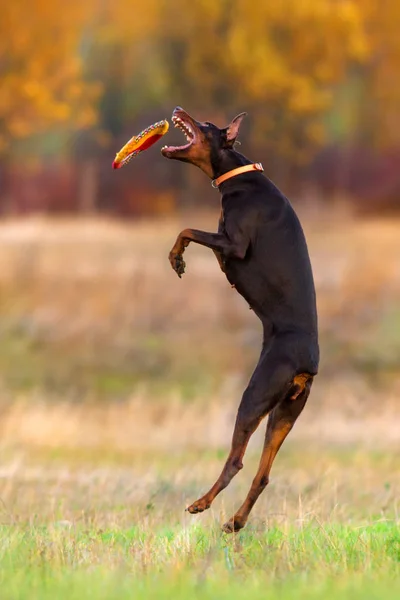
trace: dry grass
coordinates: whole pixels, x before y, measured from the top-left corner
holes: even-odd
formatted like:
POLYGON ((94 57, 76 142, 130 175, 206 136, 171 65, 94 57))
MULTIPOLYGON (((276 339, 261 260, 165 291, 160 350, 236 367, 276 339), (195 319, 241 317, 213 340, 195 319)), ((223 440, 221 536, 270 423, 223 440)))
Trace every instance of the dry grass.
MULTIPOLYGON (((106 221, 50 222, 43 220, 3 223, 0 227, 0 301, 3 344, 0 350, 0 364, 5 399, 9 390, 15 395, 36 390, 47 395, 77 400, 124 399, 143 394, 146 388, 153 398, 176 392, 185 398, 227 398, 239 394, 250 374, 259 353, 260 330, 257 320, 241 298, 234 292, 220 272, 212 253, 193 244, 187 251, 187 275, 180 281, 170 269, 167 256, 177 232, 186 224, 213 229, 215 222, 206 215, 191 215, 180 220, 124 224, 106 221)), ((354 221, 348 216, 319 214, 317 218, 303 215, 317 286, 322 351, 319 406, 333 386, 341 396, 339 406, 347 410, 357 395, 365 408, 378 393, 380 405, 392 402, 398 392, 400 341, 400 243, 398 237, 399 222, 393 221, 354 221)))
MULTIPOLYGON (((170 269, 166 256, 177 232, 186 224, 212 229, 214 223, 208 215, 191 215, 180 220, 126 224, 107 221, 50 221, 38 219, 21 222, 4 222, 0 227, 0 277, 3 342, 0 352, 2 413, 0 432, 3 449, 61 449, 99 453, 135 453, 144 449, 162 451, 202 451, 209 448, 220 450, 228 446, 238 401, 258 355, 260 330, 256 318, 225 281, 211 252, 192 245, 187 252, 188 271, 181 282, 170 269)), ((400 260, 399 222, 389 221, 356 221, 337 213, 330 215, 303 215, 316 281, 319 306, 322 354, 321 369, 305 412, 291 435, 293 443, 340 447, 396 448, 400 441, 398 394, 400 390, 400 313, 400 260)), ((262 441, 263 427, 259 428, 252 446, 256 452, 262 441)))
MULTIPOLYGON (((157 402, 151 404, 147 394, 119 403, 103 403, 98 406, 84 404, 75 405, 68 402, 46 403, 29 396, 25 402, 16 403, 3 410, 0 429, 1 447, 56 449, 60 448, 104 453, 113 452, 133 452, 148 449, 185 452, 190 450, 221 449, 229 447, 237 405, 234 397, 221 404, 218 396, 206 407, 202 406, 201 398, 189 404, 182 402, 180 396, 166 396, 164 406, 157 402)), ((307 407, 290 436, 292 440, 307 446, 311 442, 324 447, 385 449, 397 452, 400 444, 399 417, 398 404, 386 404, 375 413, 363 414, 362 403, 356 395, 352 398, 347 391, 346 401, 354 403, 353 409, 346 412, 342 407, 335 408, 339 394, 337 389, 335 394, 328 390, 327 406, 331 400, 331 407, 317 408, 318 397, 312 397, 307 407)), ((251 443, 251 447, 261 450, 265 425, 261 425, 251 443)))
MULTIPOLYGON (((128 528, 145 520, 150 531, 173 523, 188 527, 198 524, 207 528, 223 523, 241 503, 247 493, 257 468, 258 456, 251 448, 247 454, 244 469, 218 498, 210 511, 198 516, 186 515, 183 509, 209 488, 220 471, 225 452, 218 450, 172 449, 167 453, 154 450, 123 450, 104 445, 102 450, 57 448, 53 451, 36 448, 8 450, 0 470, 1 523, 6 524, 18 523, 49 524, 63 519, 71 524, 88 523, 98 529, 111 527, 128 528)), ((360 525, 380 521, 400 519, 400 469, 394 453, 377 450, 324 448, 312 443, 307 448, 292 439, 281 452, 274 467, 271 482, 253 510, 249 525, 250 530, 280 526, 284 528, 296 523, 322 522, 360 525)))
POLYGON ((207 214, 178 221, 125 224, 98 221, 50 222, 41 219, 0 225, 0 297, 2 344, 0 348, 0 519, 0 575, 2 599, 73 599, 172 598, 262 598, 309 600, 398 598, 400 479, 398 453, 400 438, 398 394, 400 390, 400 245, 397 222, 357 222, 339 215, 303 215, 315 273, 320 315, 322 362, 308 405, 273 467, 271 484, 256 505, 247 528, 234 539, 221 536, 219 526, 243 500, 257 467, 264 426, 256 433, 246 454, 245 468, 205 515, 191 517, 182 509, 202 493, 218 475, 228 447, 238 401, 259 353, 260 331, 254 315, 224 279, 212 254, 199 247, 188 248, 186 274, 181 282, 168 267, 167 255, 178 231, 186 225, 213 227, 207 214))

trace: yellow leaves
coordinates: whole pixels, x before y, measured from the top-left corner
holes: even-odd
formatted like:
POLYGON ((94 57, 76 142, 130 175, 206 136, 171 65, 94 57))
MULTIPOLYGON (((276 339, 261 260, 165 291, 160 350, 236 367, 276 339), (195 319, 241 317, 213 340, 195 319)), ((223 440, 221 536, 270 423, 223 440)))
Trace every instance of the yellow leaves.
POLYGON ((399 107, 400 103, 400 87, 398 83, 398 75, 400 64, 400 37, 399 33, 400 13, 400 3, 396 0, 384 0, 380 2, 373 0, 364 0, 357 3, 361 16, 363 34, 362 39, 364 47, 356 49, 362 54, 363 67, 359 74, 359 80, 363 96, 358 108, 358 135, 360 139, 367 139, 368 143, 383 147, 398 146, 400 135, 399 107))
POLYGON ((53 117, 55 121, 60 122, 65 122, 69 118, 71 113, 71 109, 69 105, 65 103, 61 102, 54 104, 53 109, 53 117))
POLYGON ((38 81, 36 80, 27 80, 29 81, 22 82, 21 91, 21 93, 27 98, 25 99, 30 99, 32 100, 36 98, 37 98, 41 91, 41 87, 38 81))
MULTIPOLYGON (((227 98, 231 98, 239 109, 257 110, 257 132, 252 133, 253 137, 266 138, 277 140, 274 147, 286 155, 290 154, 290 147, 296 157, 299 140, 309 148, 317 146, 323 140, 321 118, 330 107, 331 99, 331 86, 336 85, 345 74, 350 61, 362 58, 365 54, 365 38, 358 4, 350 0, 337 1, 327 0, 284 0, 272 3, 261 2, 249 4, 247 0, 232 0, 225 4, 226 11, 210 13, 207 25, 206 46, 198 39, 187 41, 185 54, 187 64, 194 65, 201 63, 200 57, 211 51, 214 55, 214 67, 205 77, 201 76, 197 87, 199 96, 208 98, 205 88, 216 86, 216 79, 224 77, 227 98), (214 33, 218 31, 219 41, 215 42, 214 33)), ((194 77, 200 73, 194 69, 194 77)), ((302 158, 306 154, 302 148, 302 158)))
POLYGON ((20 138, 25 137, 31 133, 31 129, 26 121, 14 114, 9 120, 7 124, 7 128, 9 132, 12 136, 16 138, 20 138))
POLYGON ((300 139, 311 149, 323 139, 321 120, 331 105, 331 89, 345 79, 353 63, 369 66, 366 78, 369 91, 383 115, 389 110, 385 123, 394 123, 400 94, 396 82, 400 56, 400 38, 397 25, 400 18, 400 1, 386 0, 379 4, 374 0, 282 0, 275 2, 252 2, 245 0, 112 0, 35 0, 33 11, 31 0, 20 0, 4 5, 0 22, 0 120, 6 140, 63 124, 73 129, 95 126, 98 100, 103 92, 117 98, 126 111, 146 109, 155 98, 170 104, 180 103, 213 114, 247 109, 257 113, 257 131, 251 133, 253 140, 259 135, 278 141, 286 155, 291 147, 295 156, 300 139), (88 63, 92 68, 90 83, 86 72, 88 63))
POLYGON ((289 90, 288 99, 288 110, 300 116, 307 115, 312 115, 320 112, 326 109, 329 105, 331 98, 328 91, 316 89, 314 83, 305 77, 301 76, 299 77, 294 77, 289 90))
POLYGON ((83 2, 72 0, 66 3, 60 0, 36 0, 33 6, 29 0, 18 0, 18 2, 6 3, 2 10, 2 18, 0 22, 0 74, 2 83, 0 97, 0 123, 3 134, 3 148, 14 138, 22 138, 45 130, 54 125, 67 124, 71 127, 80 127, 82 123, 94 123, 95 113, 93 101, 95 96, 92 92, 92 86, 82 79, 82 65, 79 55, 79 46, 83 28, 95 5, 94 1, 90 0, 83 2), (75 116, 79 104, 83 115, 78 120, 75 116))
POLYGON ((93 107, 87 106, 78 112, 76 116, 76 124, 78 128, 82 129, 86 129, 92 126, 96 123, 97 117, 97 111, 93 107))
POLYGON ((72 82, 71 82, 69 86, 67 86, 66 90, 66 94, 67 98, 71 101, 73 101, 79 98, 82 94, 83 90, 83 86, 82 82, 76 81, 72 82))

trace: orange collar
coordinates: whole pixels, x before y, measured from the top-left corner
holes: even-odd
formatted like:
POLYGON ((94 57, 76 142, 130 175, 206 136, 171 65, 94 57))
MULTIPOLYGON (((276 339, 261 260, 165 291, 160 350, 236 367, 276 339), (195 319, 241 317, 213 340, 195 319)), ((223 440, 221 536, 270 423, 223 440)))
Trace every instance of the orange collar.
POLYGON ((254 171, 258 171, 262 172, 264 171, 263 167, 261 163, 254 163, 240 167, 239 167, 228 172, 216 179, 211 182, 212 187, 218 189, 221 184, 225 181, 240 174, 247 172, 254 171))

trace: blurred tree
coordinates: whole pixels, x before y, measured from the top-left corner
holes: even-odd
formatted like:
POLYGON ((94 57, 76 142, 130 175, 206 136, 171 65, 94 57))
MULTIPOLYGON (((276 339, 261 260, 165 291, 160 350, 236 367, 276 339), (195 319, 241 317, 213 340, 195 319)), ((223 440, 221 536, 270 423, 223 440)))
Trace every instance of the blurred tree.
POLYGON ((132 4, 130 0, 70 2, 38 0, 33 11, 28 0, 22 0, 4 6, 0 28, 4 28, 0 40, 2 87, 0 106, 0 144, 5 146, 10 139, 24 137, 55 124, 67 124, 71 127, 84 128, 95 123, 97 109, 100 115, 99 127, 104 133, 115 137, 135 114, 151 106, 179 103, 226 118, 239 109, 248 109, 254 114, 256 126, 252 128, 252 141, 267 146, 269 151, 303 163, 309 156, 308 151, 321 143, 323 136, 321 120, 329 105, 331 86, 344 76, 349 61, 364 58, 366 49, 359 3, 355 0, 282 0, 277 3, 254 3, 249 11, 248 0, 199 0, 191 3, 186 0, 149 0, 132 4), (96 105, 95 96, 100 84, 104 88, 100 103, 96 105), (82 57, 85 61, 83 81, 82 57))
MULTIPOLYGON (((248 0, 173 0, 150 0, 136 3, 133 11, 130 0, 103 0, 102 12, 86 65, 86 73, 90 79, 103 81, 104 93, 99 104, 99 124, 104 140, 112 138, 129 129, 133 120, 139 115, 148 115, 152 108, 169 110, 179 103, 195 114, 222 124, 238 110, 250 111, 250 145, 269 157, 271 169, 279 173, 278 169, 307 164, 314 151, 324 143, 324 118, 332 103, 332 87, 345 78, 349 64, 360 63, 366 56, 366 45, 361 12, 357 0, 307 0, 300 3, 296 0, 282 0, 277 3, 254 3, 249 11, 248 0)), ((182 179, 178 186, 184 187, 182 179)))
POLYGON ((1 80, 0 103, 0 152, 8 150, 11 142, 47 130, 51 125, 80 129, 90 126, 96 120, 94 101, 100 90, 99 84, 85 82, 82 77, 82 62, 79 56, 79 48, 83 27, 89 22, 94 10, 94 1, 62 0, 36 0, 33 4, 28 0, 18 0, 18 2, 7 2, 2 6, 0 24, 0 74, 1 80))
POLYGON ((310 158, 310 152, 323 142, 324 131, 322 118, 330 107, 332 86, 345 77, 348 63, 364 59, 367 51, 359 2, 349 0, 304 0, 287 0, 253 3, 250 8, 247 0, 200 0, 190 4, 184 0, 175 0, 171 3, 163 2, 162 27, 158 37, 159 48, 164 50, 164 67, 169 74, 169 90, 188 104, 201 109, 231 116, 235 110, 250 110, 254 118, 251 135, 253 143, 266 147, 270 154, 303 163, 310 158))
POLYGON ((398 147, 400 139, 400 86, 398 77, 400 65, 400 2, 396 0, 364 0, 361 4, 365 31, 368 47, 368 58, 356 74, 359 87, 357 130, 357 138, 360 143, 382 148, 398 147))
MULTIPOLYGON (((137 129, 137 117, 148 111, 157 96, 156 89, 160 74, 154 43, 158 29, 160 0, 149 0, 133 3, 127 0, 103 0, 97 4, 94 16, 82 35, 82 53, 84 57, 84 75, 86 81, 101 82, 102 92, 96 103, 97 121, 73 142, 74 155, 79 161, 80 168, 79 205, 84 212, 92 212, 100 207, 97 189, 100 181, 99 170, 99 160, 105 151, 117 150, 136 129, 132 130, 134 121, 137 129)), ((113 206, 122 201, 122 194, 117 193, 110 198, 113 206)), ((143 127, 149 123, 144 120, 143 127)))
MULTIPOLYGON (((270 169, 278 179, 290 179, 290 170, 304 166, 327 140, 349 145, 355 141, 370 145, 390 146, 398 143, 400 88, 396 79, 400 58, 400 37, 397 30, 400 14, 400 2, 393 0, 285 0, 249 4, 248 0, 117 0, 36 0, 34 5, 26 0, 4 4, 0 21, 0 152, 21 146, 21 140, 25 140, 27 150, 38 157, 73 154, 82 180, 79 205, 89 211, 97 208, 99 159, 152 118, 160 118, 179 103, 191 112, 222 125, 237 111, 246 110, 250 113, 248 141, 253 157, 267 156, 270 169)), ((172 168, 175 187, 185 187, 178 165, 172 168)), ((183 170, 184 178, 191 177, 191 170, 183 170)))

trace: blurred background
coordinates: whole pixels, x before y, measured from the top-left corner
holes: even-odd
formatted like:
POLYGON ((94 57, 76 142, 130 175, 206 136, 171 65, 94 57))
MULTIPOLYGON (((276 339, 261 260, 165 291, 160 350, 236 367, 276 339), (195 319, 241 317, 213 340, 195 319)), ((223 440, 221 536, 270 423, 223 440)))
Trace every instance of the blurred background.
MULTIPOLYGON (((250 113, 241 128, 241 152, 265 166, 266 173, 290 198, 299 213, 306 233, 316 279, 321 337, 322 364, 307 409, 293 433, 293 438, 333 443, 399 444, 400 340, 400 83, 399 0, 284 0, 249 4, 248 0, 147 0, 143 2, 100 0, 17 1, 2 6, 0 46, 0 331, 1 440, 5 448, 121 448, 129 452, 146 446, 166 448, 227 448, 238 403, 259 355, 261 332, 256 318, 223 277, 211 251, 193 245, 186 251, 187 272, 181 282, 168 266, 168 252, 180 230, 186 226, 216 230, 220 199, 204 175, 192 167, 163 159, 157 145, 116 173, 110 166, 117 150, 133 135, 156 120, 167 118, 178 104, 199 119, 213 121, 222 127, 240 110, 250 113)), ((167 143, 181 143, 181 132, 169 131, 167 143)))
POLYGON ((245 110, 250 113, 242 133, 243 150, 251 157, 264 162, 270 177, 299 200, 318 202, 328 206, 344 198, 362 212, 397 211, 400 190, 399 151, 400 130, 398 69, 400 64, 399 9, 397 0, 325 0, 261 2, 249 10, 247 0, 199 0, 195 2, 156 0, 142 2, 99 0, 60 2, 20 0, 3 9, 0 51, 1 96, 0 107, 0 214, 8 215, 31 213, 141 215, 173 213, 181 207, 216 204, 207 181, 195 170, 161 160, 155 149, 117 175, 109 168, 114 155, 127 140, 153 121, 168 117, 177 103, 199 118, 225 126, 236 113, 245 110))

